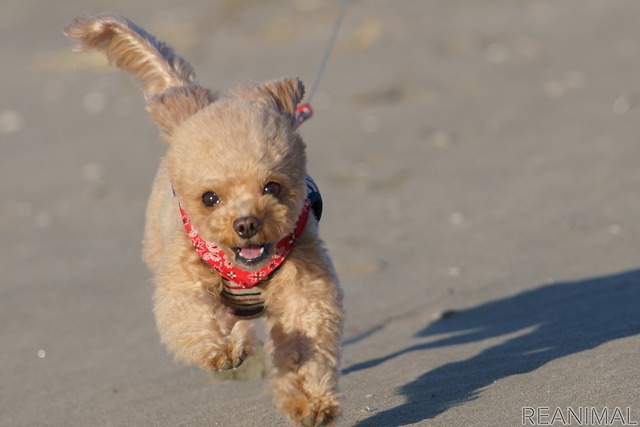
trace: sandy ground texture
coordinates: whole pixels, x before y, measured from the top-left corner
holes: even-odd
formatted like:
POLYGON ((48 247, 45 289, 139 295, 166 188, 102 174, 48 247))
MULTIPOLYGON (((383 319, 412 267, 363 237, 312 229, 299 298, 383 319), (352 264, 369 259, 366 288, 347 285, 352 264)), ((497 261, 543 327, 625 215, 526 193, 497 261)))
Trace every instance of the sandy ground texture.
MULTIPOLYGON (((314 102, 316 116, 301 129, 309 148, 309 170, 323 191, 325 209, 321 229, 344 285, 347 311, 341 385, 345 398, 340 426, 511 426, 531 421, 549 424, 556 407, 564 415, 586 407, 608 412, 608 421, 640 422, 640 166, 640 2, 611 0, 458 0, 354 0, 314 102)), ((241 381, 229 381, 174 362, 159 342, 151 308, 152 283, 140 255, 146 197, 163 146, 145 111, 142 95, 125 75, 107 66, 100 56, 72 54, 61 29, 71 17, 84 12, 119 11, 169 42, 192 61, 203 85, 222 89, 241 79, 264 80, 292 74, 312 82, 339 6, 338 0, 83 1, 1 0, 0 17, 0 426, 283 426, 288 423, 274 409, 259 360, 241 381)))

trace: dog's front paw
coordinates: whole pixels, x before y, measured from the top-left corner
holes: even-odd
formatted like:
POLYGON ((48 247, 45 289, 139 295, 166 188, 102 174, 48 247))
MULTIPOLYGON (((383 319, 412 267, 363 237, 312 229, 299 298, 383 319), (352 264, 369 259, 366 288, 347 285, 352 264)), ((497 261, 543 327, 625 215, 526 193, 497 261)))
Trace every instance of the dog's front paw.
POLYGON ((233 327, 228 337, 227 343, 222 349, 211 356, 210 369, 215 371, 220 370, 225 370, 234 369, 240 366, 247 357, 253 353, 256 340, 254 325, 247 321, 238 321, 233 327))
POLYGON ((243 347, 236 347, 230 340, 226 339, 221 343, 211 343, 213 342, 204 343, 196 347, 187 361, 196 365, 206 371, 216 371, 233 369, 239 367, 243 362, 251 353, 251 349, 243 347))
POLYGON ((245 359, 253 353, 255 345, 256 339, 254 328, 252 324, 246 321, 239 321, 233 327, 228 336, 220 337, 214 339, 210 336, 201 339, 191 346, 185 346, 189 351, 190 357, 184 359, 192 363, 207 371, 215 371, 235 369, 241 365, 245 359))
POLYGON ((290 407, 291 411, 290 416, 291 421, 294 425, 298 425, 306 427, 326 426, 332 423, 338 416, 340 412, 338 399, 333 397, 321 398, 314 401, 310 401, 304 400, 293 403, 290 407))
POLYGON ((233 351, 225 351, 225 352, 214 355, 211 360, 207 367, 207 370, 215 371, 224 370, 234 369, 240 366, 248 355, 248 352, 244 351, 235 355, 233 351))

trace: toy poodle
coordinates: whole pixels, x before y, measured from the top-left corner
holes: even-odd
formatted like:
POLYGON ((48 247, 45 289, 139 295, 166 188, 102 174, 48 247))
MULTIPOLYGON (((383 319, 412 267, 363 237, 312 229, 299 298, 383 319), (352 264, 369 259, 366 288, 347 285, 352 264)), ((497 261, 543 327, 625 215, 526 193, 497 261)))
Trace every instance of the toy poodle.
POLYGON ((297 131, 296 108, 304 93, 303 83, 293 77, 256 84, 241 84, 224 94, 199 86, 192 66, 168 46, 119 14, 107 13, 74 18, 64 32, 77 43, 78 50, 102 50, 110 61, 134 76, 142 87, 152 120, 159 126, 161 138, 167 145, 166 157, 162 158, 152 188, 146 215, 143 257, 155 277, 154 312, 161 340, 177 359, 209 371, 235 369, 251 354, 256 341, 254 324, 247 319, 263 316, 270 334, 266 347, 273 360, 272 384, 278 408, 294 424, 313 426, 331 424, 339 414, 338 370, 343 319, 342 294, 332 263, 317 233, 322 204, 318 189, 306 172, 305 145, 297 131))

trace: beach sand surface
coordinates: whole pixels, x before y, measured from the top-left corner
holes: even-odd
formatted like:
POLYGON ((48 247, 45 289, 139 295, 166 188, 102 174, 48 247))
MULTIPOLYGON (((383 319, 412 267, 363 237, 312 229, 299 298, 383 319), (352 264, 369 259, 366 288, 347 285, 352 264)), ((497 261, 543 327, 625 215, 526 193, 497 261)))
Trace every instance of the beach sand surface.
MULTIPOLYGON (((308 147, 308 170, 322 190, 325 206, 320 227, 344 288, 346 317, 340 386, 345 400, 338 426, 485 426, 550 425, 554 414, 593 408, 611 419, 617 409, 627 424, 640 423, 640 220, 640 3, 627 0, 505 1, 353 0, 313 101, 316 115, 300 128, 308 147)), ((262 358, 257 358, 233 380, 174 362, 158 340, 150 301, 154 286, 140 256, 146 199, 156 167, 165 148, 148 116, 140 89, 99 55, 73 53, 61 30, 72 17, 85 12, 118 11, 168 42, 192 62, 202 84, 217 90, 245 80, 263 81, 286 75, 298 76, 311 87, 340 4, 320 0, 264 1, 85 1, 3 0, 0 6, 0 272, 0 426, 285 426, 288 422, 274 409, 262 358)))

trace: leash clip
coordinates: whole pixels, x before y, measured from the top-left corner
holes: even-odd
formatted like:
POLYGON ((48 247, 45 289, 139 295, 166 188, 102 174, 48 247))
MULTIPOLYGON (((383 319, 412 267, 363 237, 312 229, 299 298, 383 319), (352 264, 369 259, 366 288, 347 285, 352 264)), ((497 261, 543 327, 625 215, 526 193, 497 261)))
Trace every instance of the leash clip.
POLYGON ((311 107, 308 103, 307 103, 297 106, 295 113, 295 117, 296 125, 298 126, 301 124, 313 115, 313 111, 311 107))

